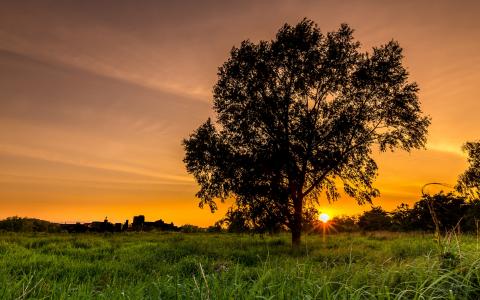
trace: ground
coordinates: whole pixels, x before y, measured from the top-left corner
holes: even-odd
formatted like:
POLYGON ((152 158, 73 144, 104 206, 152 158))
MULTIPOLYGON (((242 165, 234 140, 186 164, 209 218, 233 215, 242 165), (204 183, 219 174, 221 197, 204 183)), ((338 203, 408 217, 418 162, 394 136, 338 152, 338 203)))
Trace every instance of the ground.
POLYGON ((143 299, 183 299, 187 298, 202 299, 391 299, 477 299, 480 294, 480 257, 478 237, 471 235, 451 235, 442 239, 442 245, 438 245, 431 234, 372 233, 331 235, 324 244, 320 235, 304 236, 302 248, 292 252, 288 235, 264 236, 217 234, 151 233, 91 234, 24 234, 0 233, 0 299, 143 299))

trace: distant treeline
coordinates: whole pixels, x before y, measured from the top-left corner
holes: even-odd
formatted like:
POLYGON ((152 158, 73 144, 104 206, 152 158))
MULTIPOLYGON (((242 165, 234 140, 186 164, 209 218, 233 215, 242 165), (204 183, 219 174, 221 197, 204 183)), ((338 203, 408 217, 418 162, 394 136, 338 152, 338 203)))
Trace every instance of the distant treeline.
MULTIPOLYGON (((425 196, 411 207, 406 204, 399 205, 395 210, 388 212, 378 206, 374 206, 369 210, 360 215, 352 216, 337 216, 328 222, 328 232, 383 231, 434 231, 437 223, 441 231, 455 230, 465 232, 477 232, 480 228, 480 199, 469 200, 451 193, 440 193, 432 196, 425 196)), ((107 220, 88 223, 60 224, 32 218, 10 217, 0 221, 0 231, 23 232, 114 232, 137 231, 172 231, 188 233, 203 232, 268 233, 276 233, 289 230, 273 222, 261 222, 253 223, 235 210, 230 210, 225 217, 214 225, 207 228, 203 228, 190 224, 179 226, 159 220, 148 223, 143 215, 135 216, 131 224, 127 221, 123 223, 111 223, 107 220)), ((304 232, 321 232, 323 226, 315 212, 311 211, 304 216, 306 221, 303 228, 304 232)))
POLYGON ((452 230, 467 232, 478 232, 480 221, 480 199, 476 199, 468 201, 464 198, 451 193, 447 194, 440 193, 432 196, 425 196, 411 207, 406 204, 402 204, 391 212, 387 212, 380 207, 373 207, 359 216, 343 216, 332 218, 332 230, 340 232, 389 230, 387 231, 435 231, 436 224, 434 220, 436 219, 440 231, 444 232, 452 230))
POLYGON ((33 218, 9 217, 3 220, 0 220, 0 231, 15 232, 49 232, 56 233, 60 232, 79 233, 92 232, 107 233, 134 231, 173 231, 189 233, 198 232, 204 232, 209 230, 193 225, 189 225, 177 226, 172 223, 166 223, 162 219, 152 222, 145 221, 144 215, 134 216, 132 224, 129 224, 128 220, 123 223, 110 223, 106 217, 104 221, 97 221, 86 223, 61 224, 33 218))
MULTIPOLYGON (((360 215, 352 216, 338 216, 329 221, 327 227, 329 232, 382 231, 435 231, 435 224, 434 219, 436 219, 440 231, 456 230, 466 232, 476 232, 480 221, 480 199, 468 201, 464 198, 451 193, 440 193, 432 196, 426 195, 411 207, 406 204, 401 204, 393 212, 388 212, 378 206, 374 206, 369 210, 360 215)), ((254 223, 236 210, 230 210, 224 219, 218 222, 216 226, 222 226, 226 231, 233 232, 272 233, 288 230, 270 218, 266 221, 262 219, 254 223)), ((323 230, 323 224, 318 220, 318 216, 314 213, 304 215, 304 221, 303 232, 319 232, 323 230)))

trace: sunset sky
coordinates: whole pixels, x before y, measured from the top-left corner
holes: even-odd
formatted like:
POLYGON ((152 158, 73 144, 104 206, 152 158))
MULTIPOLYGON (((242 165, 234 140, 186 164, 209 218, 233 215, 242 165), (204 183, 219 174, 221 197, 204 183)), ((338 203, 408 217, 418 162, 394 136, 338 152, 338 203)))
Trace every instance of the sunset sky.
MULTIPOLYGON (((344 21, 351 26, 365 51, 393 39, 398 40, 403 48, 410 78, 419 84, 423 109, 432 119, 426 150, 375 154, 379 167, 378 187, 382 195, 374 203, 390 210, 402 202, 412 203, 419 198, 422 185, 433 181, 453 184, 467 165, 460 146, 466 141, 480 139, 480 1, 236 1, 113 1, 2 1, 0 5, 0 218, 16 215, 34 217, 61 222, 101 220, 106 216, 112 221, 123 221, 137 214, 144 214, 147 220, 163 219, 180 225, 187 223, 206 226, 221 218, 227 207, 222 204, 218 213, 200 209, 194 196, 197 187, 192 177, 185 171, 181 141, 212 114, 211 90, 216 81, 217 68, 227 59, 231 47, 246 39, 254 41, 270 40, 285 22, 295 24, 305 16, 315 21, 323 32, 335 30, 344 21)), ((333 215, 358 213, 370 207, 357 205, 351 199, 343 198, 331 206, 320 198, 321 210, 333 215)))

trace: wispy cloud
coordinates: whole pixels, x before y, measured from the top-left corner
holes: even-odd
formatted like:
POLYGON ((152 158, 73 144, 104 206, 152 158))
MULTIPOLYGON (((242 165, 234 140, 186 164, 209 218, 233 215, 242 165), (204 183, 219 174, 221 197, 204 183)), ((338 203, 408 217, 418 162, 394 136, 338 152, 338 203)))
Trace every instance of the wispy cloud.
POLYGON ((436 151, 447 153, 455 155, 462 157, 466 157, 466 155, 461 149, 461 145, 453 144, 449 143, 429 142, 427 146, 427 150, 431 150, 436 151))
MULTIPOLYGON (((17 44, 11 44, 7 47, 3 46, 0 50, 8 51, 29 57, 38 60, 45 60, 53 64, 63 65, 94 73, 103 76, 131 83, 143 87, 180 96, 207 102, 211 100, 211 94, 210 89, 205 86, 184 84, 184 83, 168 79, 168 76, 163 77, 155 76, 150 76, 140 73, 134 69, 121 68, 120 65, 110 64, 90 56, 80 53, 73 55, 66 55, 54 49, 45 48, 43 49, 34 44, 30 44, 25 41, 25 43, 17 44)), ((12 37, 0 35, 0 38, 9 39, 12 37)))
POLYGON ((120 165, 103 161, 90 161, 77 158, 67 158, 62 155, 40 149, 25 148, 25 147, 9 145, 0 145, 0 155, 4 154, 12 156, 29 158, 62 164, 65 164, 78 167, 95 169, 100 170, 113 171, 122 174, 128 174, 137 176, 139 178, 155 180, 159 183, 166 183, 170 184, 175 183, 194 183, 193 179, 189 176, 187 176, 164 174, 136 167, 124 165, 120 165))

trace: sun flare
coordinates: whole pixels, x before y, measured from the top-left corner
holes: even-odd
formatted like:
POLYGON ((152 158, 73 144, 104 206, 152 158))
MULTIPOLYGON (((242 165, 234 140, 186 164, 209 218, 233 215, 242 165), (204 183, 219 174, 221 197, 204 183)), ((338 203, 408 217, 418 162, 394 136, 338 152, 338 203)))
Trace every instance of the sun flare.
POLYGON ((324 213, 322 213, 321 215, 320 213, 319 220, 322 221, 323 223, 327 223, 330 218, 328 214, 324 213))

